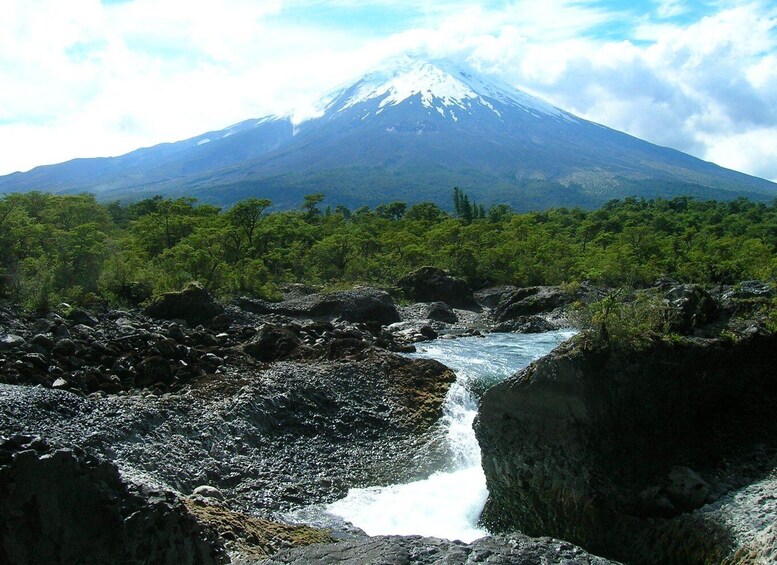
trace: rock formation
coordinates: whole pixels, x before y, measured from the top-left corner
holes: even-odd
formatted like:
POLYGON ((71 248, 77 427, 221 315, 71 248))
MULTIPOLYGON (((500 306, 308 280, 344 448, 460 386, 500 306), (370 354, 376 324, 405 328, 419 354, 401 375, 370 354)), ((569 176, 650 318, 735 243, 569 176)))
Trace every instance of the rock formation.
POLYGON ((158 563, 195 563, 204 565, 228 562, 226 551, 216 535, 197 522, 180 500, 170 493, 159 490, 139 488, 124 482, 114 464, 93 457, 78 449, 54 449, 38 438, 16 436, 9 439, 0 439, 0 538, 0 562, 15 565, 48 563, 55 564, 80 563, 88 564, 153 562, 158 563))
POLYGON ((482 399, 476 424, 490 495, 481 520, 496 531, 518 529, 529 535, 550 535, 571 541, 597 553, 636 563, 672 562, 685 563, 718 561, 743 544, 729 518, 709 506, 736 489, 761 480, 777 465, 777 420, 773 417, 777 399, 777 380, 774 368, 777 334, 755 331, 734 337, 664 339, 642 347, 608 347, 585 337, 567 344, 487 392, 482 399))
POLYGON ((462 279, 452 276, 440 269, 427 266, 418 269, 404 276, 397 281, 397 286, 408 299, 420 302, 444 302, 455 308, 472 308, 477 306, 473 293, 467 282, 462 279))
POLYGON ((237 306, 255 314, 275 314, 297 318, 332 320, 338 318, 351 322, 375 322, 386 325, 399 321, 400 317, 388 292, 370 288, 358 288, 353 290, 322 294, 318 293, 300 296, 275 303, 256 299, 240 298, 235 301, 237 306))
POLYGON ((355 565, 393 563, 438 564, 462 565, 476 563, 499 565, 554 563, 565 563, 581 565, 606 565, 613 562, 590 554, 567 542, 550 538, 530 538, 518 533, 508 535, 481 538, 469 544, 441 539, 417 536, 377 536, 366 539, 345 540, 335 544, 321 544, 284 551, 263 562, 263 565, 285 564, 292 565, 307 565, 313 563, 337 563, 343 565, 355 565))

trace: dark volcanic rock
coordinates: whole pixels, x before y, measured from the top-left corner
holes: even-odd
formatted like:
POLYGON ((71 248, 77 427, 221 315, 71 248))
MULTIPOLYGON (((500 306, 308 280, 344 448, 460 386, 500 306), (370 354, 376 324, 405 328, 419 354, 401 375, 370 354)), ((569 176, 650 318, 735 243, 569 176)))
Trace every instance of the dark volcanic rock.
POLYGON ((489 308, 495 308, 503 297, 507 294, 516 290, 517 290, 517 287, 510 285, 493 287, 482 289, 474 293, 475 298, 480 305, 489 308))
POLYGON ((386 325, 399 321, 400 317, 389 294, 381 290, 370 288, 358 288, 353 290, 323 294, 311 294, 275 303, 254 299, 240 298, 235 301, 239 307, 256 314, 274 314, 298 318, 334 320, 338 318, 351 322, 376 322, 386 325))
POLYGON ((223 313, 224 309, 215 301, 209 292, 197 284, 191 284, 179 292, 173 292, 167 293, 155 299, 146 307, 145 312, 150 317, 169 320, 182 319, 192 325, 207 324, 216 316, 223 313))
POLYGON ((10 439, 0 439, 0 540, 0 563, 16 564, 187 563, 224 563, 228 561, 224 548, 214 535, 200 526, 181 503, 170 493, 140 489, 124 483, 114 465, 87 455, 80 450, 54 449, 38 439, 16 436, 10 439))
POLYGON ((9 334, 0 336, 0 351, 5 350, 14 349, 22 347, 26 342, 24 338, 20 336, 13 334, 9 334))
POLYGON ((441 269, 427 266, 418 269, 400 278, 396 284, 408 299, 420 302, 444 302, 453 307, 466 309, 476 307, 477 303, 467 282, 462 279, 451 276, 441 269))
POLYGON ((261 361, 269 362, 288 358, 293 356, 302 345, 302 341, 299 336, 288 328, 265 323, 260 329, 252 340, 243 346, 244 351, 253 357, 261 361))
POLYGON ((716 296, 719 296, 721 309, 728 315, 743 315, 767 306, 777 295, 777 287, 768 283, 760 281, 744 281, 736 285, 722 288, 716 296))
POLYGON ((595 556, 567 542, 549 538, 530 538, 517 534, 481 538, 469 544, 435 538, 416 536, 377 536, 368 538, 345 540, 335 544, 320 544, 284 551, 260 563, 267 564, 308 565, 314 563, 336 563, 346 565, 385 564, 439 564, 461 565, 477 563, 500 565, 555 563, 602 565, 614 562, 595 556))
POLYGON ((428 305, 425 314, 426 319, 438 321, 452 324, 458 322, 458 318, 455 312, 444 302, 433 302, 428 305))
POLYGON ((522 316, 515 319, 501 322, 495 325, 493 329, 494 332, 538 333, 547 332, 559 329, 566 326, 567 324, 562 325, 554 323, 540 316, 522 316))
POLYGON ((719 311, 717 303, 705 289, 698 285, 687 284, 674 286, 665 291, 664 295, 676 313, 676 318, 673 329, 681 333, 688 333, 694 328, 710 323, 718 317, 719 311))
POLYGON ((536 287, 519 288, 504 294, 499 301, 493 312, 495 322, 504 322, 523 317, 549 312, 557 308, 568 305, 575 300, 574 295, 559 287, 540 286, 536 287))
MULTIPOLYGON (((447 391, 455 375, 436 361, 410 359, 373 348, 334 361, 277 362, 270 366, 260 365, 236 349, 230 352, 220 373, 195 376, 180 391, 154 395, 150 393, 83 397, 69 392, 35 387, 0 385, 0 428, 6 433, 33 433, 64 445, 79 445, 117 461, 123 472, 139 474, 167 488, 187 493, 204 484, 220 489, 231 506, 248 512, 288 509, 300 505, 332 501, 345 495, 350 487, 420 478, 441 467, 440 457, 432 453, 419 460, 418 449, 438 433, 436 426, 447 391)), ((145 367, 135 370, 145 375, 145 367)))
POLYGON ((68 313, 66 317, 70 320, 77 324, 82 324, 90 327, 94 327, 98 322, 96 318, 84 310, 78 308, 74 308, 68 313))
POLYGON ((659 341, 640 349, 607 348, 587 340, 569 343, 484 394, 475 425, 490 494, 482 519, 486 525, 499 531, 518 529, 529 535, 551 535, 572 541, 598 553, 637 563, 673 562, 678 563, 719 562, 731 552, 738 526, 730 518, 710 510, 693 510, 727 492, 759 480, 774 467, 777 448, 777 420, 773 417, 777 399, 777 373, 774 369, 775 334, 752 333, 734 340, 693 338, 674 343, 659 341))

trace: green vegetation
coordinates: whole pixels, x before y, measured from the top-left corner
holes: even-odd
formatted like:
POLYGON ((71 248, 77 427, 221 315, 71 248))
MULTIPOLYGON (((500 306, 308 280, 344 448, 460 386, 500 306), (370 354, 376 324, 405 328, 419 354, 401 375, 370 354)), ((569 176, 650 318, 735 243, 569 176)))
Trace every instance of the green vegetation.
POLYGON ((666 338, 678 335, 671 331, 678 316, 677 312, 658 293, 643 291, 632 292, 622 287, 611 292, 604 298, 591 304, 578 303, 572 312, 577 326, 587 331, 580 335, 581 338, 590 339, 597 343, 615 347, 638 347, 647 345, 658 335, 666 338))
POLYGON ((389 285, 402 275, 422 265, 435 265, 465 278, 475 287, 502 284, 532 285, 570 283, 588 280, 601 285, 641 287, 666 274, 679 280, 724 285, 744 279, 776 280, 777 274, 777 206, 741 200, 730 202, 699 201, 689 198, 611 201, 596 211, 561 208, 518 215, 502 204, 486 210, 458 189, 453 194, 457 215, 452 217, 433 203, 407 204, 398 202, 352 210, 342 206, 328 207, 322 194, 307 195, 298 210, 269 212, 270 200, 249 198, 225 210, 187 198, 167 199, 159 196, 126 205, 97 203, 91 195, 63 196, 35 193, 5 195, 0 201, 0 292, 28 306, 42 309, 59 300, 85 305, 95 300, 136 303, 156 293, 177 289, 194 280, 221 296, 244 294, 274 298, 279 284, 302 281, 330 285, 362 283, 389 285))

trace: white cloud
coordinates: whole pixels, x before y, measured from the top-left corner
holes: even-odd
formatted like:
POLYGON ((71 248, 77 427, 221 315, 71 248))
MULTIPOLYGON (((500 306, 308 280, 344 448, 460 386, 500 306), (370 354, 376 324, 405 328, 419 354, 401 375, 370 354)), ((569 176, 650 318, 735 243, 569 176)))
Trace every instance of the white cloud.
POLYGON ((658 4, 656 11, 659 18, 670 18, 681 15, 687 11, 686 3, 681 0, 660 0, 656 3, 658 4))
POLYGON ((715 136, 708 141, 707 159, 726 167, 742 171, 749 171, 753 175, 777 181, 777 131, 774 127, 754 129, 728 136, 715 136))
POLYGON ((777 16, 761 4, 747 4, 718 12, 686 27, 674 25, 642 25, 636 35, 649 43, 573 38, 556 42, 526 42, 519 48, 498 48, 498 40, 487 39, 475 54, 489 59, 507 80, 518 86, 525 85, 562 107, 582 116, 659 144, 670 146, 722 165, 777 180, 777 171, 773 165, 777 144, 770 144, 777 132, 777 16), (754 145, 751 152, 746 144, 751 141, 754 145))

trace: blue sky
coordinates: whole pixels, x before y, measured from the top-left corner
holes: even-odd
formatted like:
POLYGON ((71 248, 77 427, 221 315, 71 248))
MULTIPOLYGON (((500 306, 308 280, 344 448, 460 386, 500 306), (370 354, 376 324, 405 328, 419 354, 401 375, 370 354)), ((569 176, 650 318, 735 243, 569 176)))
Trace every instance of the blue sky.
POLYGON ((319 97, 336 87, 353 80, 384 59, 405 51, 460 60, 585 118, 744 172, 777 181, 777 6, 773 1, 587 0, 530 0, 471 2, 458 0, 330 1, 304 0, 0 0, 0 175, 81 156, 117 155, 142 146, 181 139, 269 113, 290 113, 303 120, 319 97))

